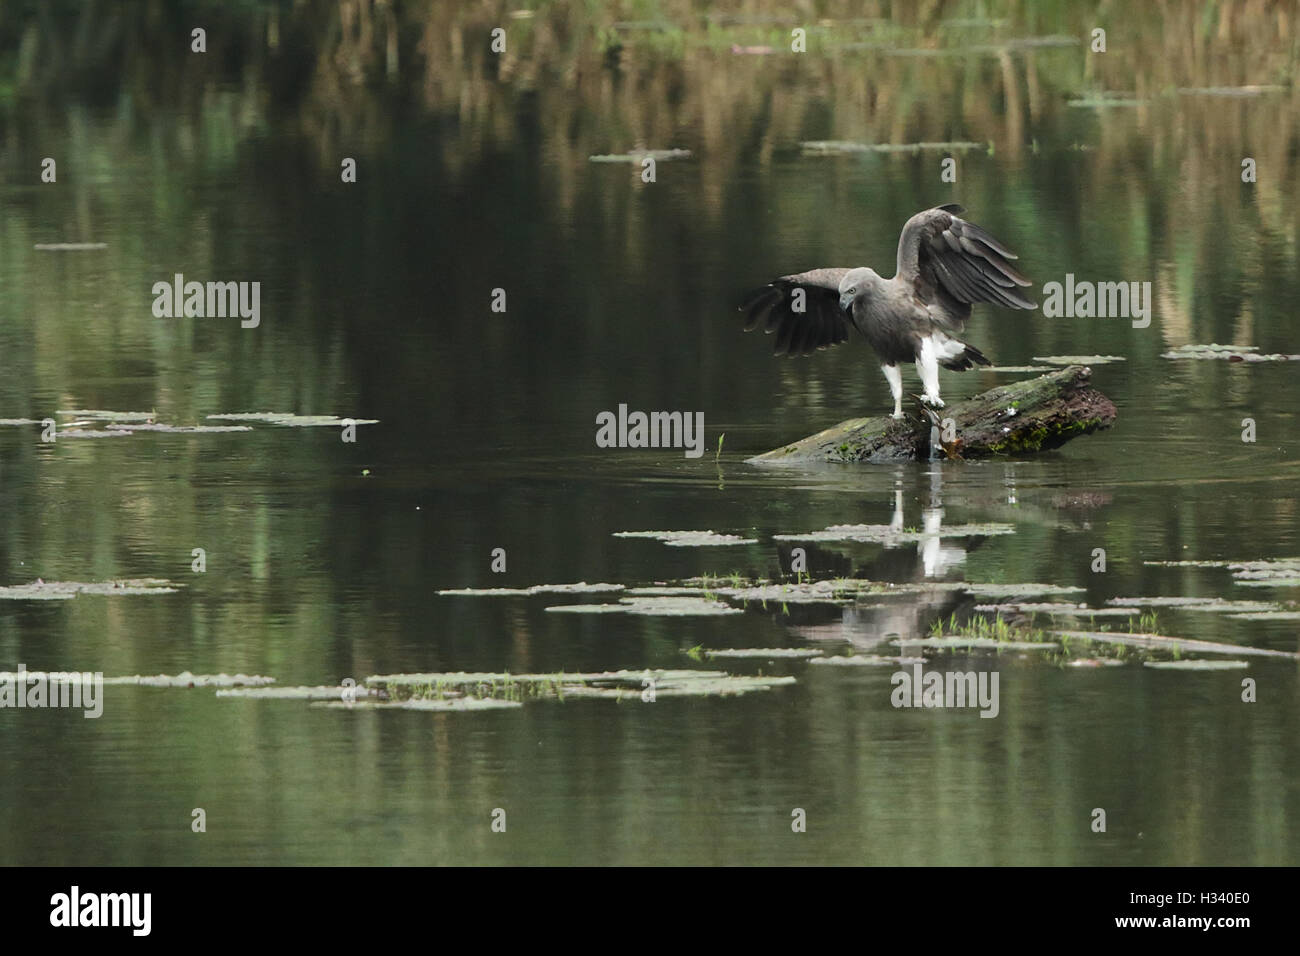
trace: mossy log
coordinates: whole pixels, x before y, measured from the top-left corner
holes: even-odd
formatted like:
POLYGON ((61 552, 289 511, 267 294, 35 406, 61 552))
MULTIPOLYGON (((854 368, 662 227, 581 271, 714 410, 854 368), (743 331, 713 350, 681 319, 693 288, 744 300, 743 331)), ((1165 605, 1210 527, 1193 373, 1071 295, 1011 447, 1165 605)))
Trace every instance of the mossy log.
POLYGON ((898 421, 887 416, 851 419, 809 437, 749 459, 753 463, 864 462, 871 463, 928 459, 932 457, 968 459, 1030 454, 1054 448, 1075 437, 1109 427, 1118 414, 1114 403, 1090 385, 1091 368, 1074 365, 1031 379, 993 388, 962 402, 931 411, 918 403, 898 421))

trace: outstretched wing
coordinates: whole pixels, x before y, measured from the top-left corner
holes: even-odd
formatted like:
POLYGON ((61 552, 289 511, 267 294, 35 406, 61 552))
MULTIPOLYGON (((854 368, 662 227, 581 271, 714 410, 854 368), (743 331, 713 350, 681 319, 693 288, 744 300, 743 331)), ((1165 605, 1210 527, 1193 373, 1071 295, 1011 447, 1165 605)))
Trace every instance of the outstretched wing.
POLYGON ((768 333, 776 333, 774 355, 803 355, 844 342, 849 338, 849 317, 839 306, 839 285, 842 278, 850 269, 824 268, 778 278, 755 292, 741 308, 746 317, 745 332, 761 326, 768 333))
POLYGON ((982 228, 958 217, 963 208, 953 203, 923 211, 909 219, 902 230, 897 255, 897 278, 907 282, 922 301, 931 306, 931 315, 960 332, 974 303, 987 302, 1013 309, 1033 309, 1037 304, 1023 295, 1018 288, 1031 286, 1031 282, 1010 264, 1017 256, 982 228))

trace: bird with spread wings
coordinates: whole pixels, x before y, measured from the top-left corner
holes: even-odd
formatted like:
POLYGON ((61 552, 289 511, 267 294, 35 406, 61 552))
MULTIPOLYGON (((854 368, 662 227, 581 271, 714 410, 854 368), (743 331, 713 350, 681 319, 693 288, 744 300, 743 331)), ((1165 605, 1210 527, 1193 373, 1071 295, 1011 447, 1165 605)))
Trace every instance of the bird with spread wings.
POLYGON ((776 335, 774 351, 776 355, 803 355, 848 341, 850 323, 862 333, 877 354, 894 399, 893 418, 902 418, 902 385, 900 362, 914 361, 923 386, 922 402, 934 408, 944 407, 939 395, 938 366, 958 371, 992 363, 979 349, 960 339, 975 303, 989 303, 1013 309, 1032 309, 1038 306, 1018 290, 1032 283, 1008 262, 1019 258, 985 230, 961 217, 962 206, 948 203, 917 213, 904 225, 898 245, 896 275, 887 280, 869 268, 823 268, 780 277, 755 292, 741 308, 746 318, 745 331, 760 327, 776 335))

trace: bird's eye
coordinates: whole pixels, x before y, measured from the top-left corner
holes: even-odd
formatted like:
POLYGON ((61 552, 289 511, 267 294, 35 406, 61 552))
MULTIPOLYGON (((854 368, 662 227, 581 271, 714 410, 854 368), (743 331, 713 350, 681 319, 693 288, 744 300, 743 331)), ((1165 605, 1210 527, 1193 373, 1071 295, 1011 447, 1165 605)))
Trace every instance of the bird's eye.
POLYGON ((856 288, 850 288, 847 292, 848 295, 855 295, 856 293, 856 288))

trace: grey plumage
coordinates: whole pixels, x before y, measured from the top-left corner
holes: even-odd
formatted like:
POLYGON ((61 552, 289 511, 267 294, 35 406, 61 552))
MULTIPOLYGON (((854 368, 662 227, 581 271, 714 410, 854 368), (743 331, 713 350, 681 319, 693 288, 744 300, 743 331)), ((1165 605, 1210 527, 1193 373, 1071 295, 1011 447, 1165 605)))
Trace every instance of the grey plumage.
POLYGON ((826 268, 780 277, 755 292, 743 306, 747 331, 760 327, 776 336, 774 350, 776 355, 803 355, 847 341, 850 323, 862 333, 880 357, 895 397, 895 416, 899 415, 900 380, 896 366, 902 361, 915 361, 925 384, 925 400, 939 407, 936 365, 955 370, 992 364, 979 349, 956 338, 963 333, 974 303, 985 302, 1013 309, 1033 309, 1037 305, 1018 290, 1031 284, 1010 262, 1018 257, 982 228, 959 217, 963 208, 951 203, 920 212, 905 223, 899 239, 895 277, 884 279, 868 268, 826 268))

